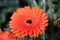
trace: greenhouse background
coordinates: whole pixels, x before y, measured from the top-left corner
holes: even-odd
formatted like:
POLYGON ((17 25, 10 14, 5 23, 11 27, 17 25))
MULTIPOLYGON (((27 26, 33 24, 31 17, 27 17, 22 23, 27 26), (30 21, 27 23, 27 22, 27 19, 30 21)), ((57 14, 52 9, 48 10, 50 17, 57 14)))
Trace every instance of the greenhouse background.
MULTIPOLYGON (((60 0, 0 0, 0 28, 2 31, 9 30, 10 30, 9 25, 10 18, 14 12, 15 12, 17 8, 21 8, 26 6, 35 7, 41 8, 47 13, 49 20, 49 24, 44 34, 38 36, 40 37, 36 38, 33 38, 33 40, 60 40, 60 0)), ((25 40, 30 40, 28 36, 25 40)))

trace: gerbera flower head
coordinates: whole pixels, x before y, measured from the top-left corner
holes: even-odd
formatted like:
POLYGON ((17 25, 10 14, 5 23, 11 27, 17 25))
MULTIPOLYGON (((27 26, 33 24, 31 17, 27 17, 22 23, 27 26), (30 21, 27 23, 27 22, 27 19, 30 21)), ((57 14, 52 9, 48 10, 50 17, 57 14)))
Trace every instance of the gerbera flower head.
POLYGON ((14 40, 13 34, 8 31, 5 31, 3 34, 3 39, 6 40, 14 40))
POLYGON ((3 36, 1 29, 0 31, 0 40, 4 40, 2 34, 3 36))
POLYGON ((39 8, 31 7, 28 6, 28 7, 21 8, 17 9, 17 11, 13 13, 12 18, 11 16, 11 21, 9 23, 11 24, 9 24, 12 32, 16 35, 14 36, 17 36, 21 38, 23 38, 28 35, 31 37, 38 37, 39 34, 43 34, 45 29, 46 29, 46 27, 48 24, 48 18, 46 14, 43 10, 39 8))
POLYGON ((2 32, 0 29, 0 40, 14 40, 12 33, 11 33, 8 31, 2 32))

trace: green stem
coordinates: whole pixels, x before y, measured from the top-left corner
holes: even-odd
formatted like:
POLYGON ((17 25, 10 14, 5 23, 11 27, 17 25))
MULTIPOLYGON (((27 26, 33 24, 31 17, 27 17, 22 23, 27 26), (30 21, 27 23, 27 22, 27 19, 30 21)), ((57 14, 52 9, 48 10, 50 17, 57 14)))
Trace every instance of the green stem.
POLYGON ((26 0, 28 4, 32 7, 38 7, 38 6, 35 0, 26 0))
POLYGON ((43 1, 43 6, 44 4, 43 9, 45 11, 46 11, 45 8, 46 8, 45 4, 46 6, 46 1, 45 0, 41 0, 43 1))
POLYGON ((30 38, 30 40, 33 40, 33 38, 30 38))
POLYGON ((45 32, 42 36, 42 40, 45 40, 45 32))

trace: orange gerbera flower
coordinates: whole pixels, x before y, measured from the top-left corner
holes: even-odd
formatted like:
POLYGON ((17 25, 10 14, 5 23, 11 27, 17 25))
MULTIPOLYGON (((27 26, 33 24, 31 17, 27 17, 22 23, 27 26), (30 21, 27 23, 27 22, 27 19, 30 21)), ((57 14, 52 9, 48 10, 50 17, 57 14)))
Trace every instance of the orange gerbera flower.
POLYGON ((3 33, 0 29, 0 40, 14 40, 12 33, 11 33, 7 31, 6 31, 3 33))
POLYGON ((14 40, 14 38, 13 34, 8 31, 5 31, 3 34, 3 39, 6 40, 14 40))
POLYGON ((1 29, 0 31, 0 40, 4 40, 2 34, 3 36, 1 29))
POLYGON ((32 36, 37 37, 38 37, 39 34, 43 34, 45 29, 47 28, 44 28, 48 25, 47 21, 48 23, 48 18, 46 14, 42 9, 38 8, 31 7, 27 6, 29 7, 20 8, 15 12, 13 14, 11 18, 10 24, 9 24, 12 32, 16 35, 14 36, 17 36, 21 38, 22 38, 28 35, 31 37, 34 37, 32 36))

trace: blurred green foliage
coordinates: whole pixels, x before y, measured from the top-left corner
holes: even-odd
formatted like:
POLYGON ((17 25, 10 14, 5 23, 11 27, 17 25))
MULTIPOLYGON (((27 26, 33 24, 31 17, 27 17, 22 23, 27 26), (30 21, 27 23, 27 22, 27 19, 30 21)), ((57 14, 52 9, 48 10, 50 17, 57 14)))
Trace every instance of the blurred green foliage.
MULTIPOLYGON (((38 7, 43 9, 47 14, 49 18, 49 24, 46 31, 43 35, 41 35, 37 38, 32 38, 35 40, 60 40, 60 26, 56 25, 55 26, 53 22, 59 18, 60 18, 60 0, 0 0, 0 26, 1 30, 5 31, 6 30, 11 30, 9 28, 9 24, 8 26, 10 19, 10 18, 12 15, 15 10, 16 12, 16 9, 20 7, 20 8, 25 6, 38 7)), ((27 36, 27 40, 29 39, 27 36)))

